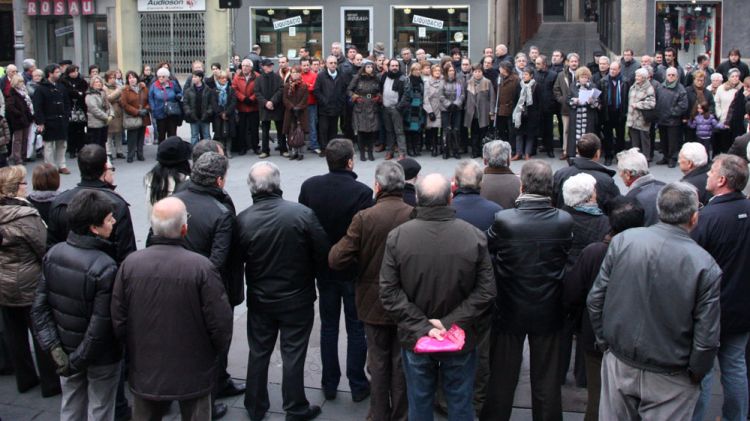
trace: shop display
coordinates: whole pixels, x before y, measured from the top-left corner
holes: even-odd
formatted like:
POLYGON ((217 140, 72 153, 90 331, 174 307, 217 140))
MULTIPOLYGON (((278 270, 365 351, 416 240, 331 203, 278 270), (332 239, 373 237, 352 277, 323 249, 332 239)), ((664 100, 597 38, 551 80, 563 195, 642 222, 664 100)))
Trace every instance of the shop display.
POLYGON ((719 10, 716 2, 704 3, 688 3, 656 2, 656 31, 655 46, 657 51, 662 51, 670 46, 678 52, 678 61, 682 64, 695 63, 697 56, 703 54, 707 55, 713 59, 715 48, 714 44, 715 40, 716 16, 719 10))

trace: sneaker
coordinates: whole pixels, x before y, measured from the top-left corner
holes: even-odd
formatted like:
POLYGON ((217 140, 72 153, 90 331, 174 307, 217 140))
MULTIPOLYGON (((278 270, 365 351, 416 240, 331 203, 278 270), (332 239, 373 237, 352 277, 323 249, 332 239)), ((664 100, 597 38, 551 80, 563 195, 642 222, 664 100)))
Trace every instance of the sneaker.
POLYGON ((315 148, 313 151, 320 156, 321 156, 322 152, 323 151, 319 148, 315 148))
POLYGON ((287 157, 287 159, 290 155, 289 152, 285 152, 287 151, 281 153, 282 158, 283 157, 287 157))
POLYGON ((269 157, 269 154, 264 152, 262 153, 258 156, 260 159, 264 159, 269 157))

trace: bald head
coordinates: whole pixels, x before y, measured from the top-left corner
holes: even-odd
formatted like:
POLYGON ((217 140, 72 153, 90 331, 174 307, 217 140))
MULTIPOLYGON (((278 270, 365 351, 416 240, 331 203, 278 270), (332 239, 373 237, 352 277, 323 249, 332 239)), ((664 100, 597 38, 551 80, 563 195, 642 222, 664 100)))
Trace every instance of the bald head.
POLYGON ((187 231, 187 211, 184 203, 179 199, 173 196, 160 200, 154 204, 151 216, 151 225, 154 235, 165 238, 178 239, 184 236, 187 231))
POLYGON ((434 173, 428 175, 418 182, 416 188, 417 204, 421 207, 435 207, 446 206, 450 204, 451 195, 450 182, 443 176, 440 174, 434 173))
POLYGON ((250 169, 248 179, 248 185, 250 188, 251 194, 255 195, 261 193, 273 193, 280 190, 280 172, 278 166, 269 161, 261 161, 254 164, 250 169))

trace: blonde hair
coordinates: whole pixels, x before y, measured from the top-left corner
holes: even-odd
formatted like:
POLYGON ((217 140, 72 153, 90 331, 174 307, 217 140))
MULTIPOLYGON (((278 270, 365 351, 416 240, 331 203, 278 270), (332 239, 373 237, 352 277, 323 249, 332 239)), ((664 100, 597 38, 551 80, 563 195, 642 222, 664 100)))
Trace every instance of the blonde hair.
POLYGON ((18 192, 20 184, 24 181, 27 174, 25 167, 21 165, 8 166, 0 169, 0 196, 7 197, 15 197, 18 192))
POLYGON ((23 77, 19 74, 17 74, 12 77, 10 81, 10 85, 12 88, 16 88, 16 87, 19 83, 25 87, 25 83, 23 77))
POLYGON ((583 76, 587 77, 591 80, 592 75, 590 70, 586 67, 581 67, 577 69, 575 73, 576 79, 580 79, 583 76))
POLYGON ((104 80, 101 76, 97 75, 96 75, 91 77, 89 86, 93 87, 94 82, 98 80, 98 81, 102 83, 102 88, 104 88, 105 82, 104 80))

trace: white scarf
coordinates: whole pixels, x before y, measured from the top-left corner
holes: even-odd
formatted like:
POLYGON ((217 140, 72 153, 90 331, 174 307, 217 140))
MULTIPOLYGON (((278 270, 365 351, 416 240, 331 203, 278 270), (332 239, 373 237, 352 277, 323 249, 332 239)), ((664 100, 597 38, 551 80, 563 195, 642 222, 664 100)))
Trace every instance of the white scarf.
POLYGON ((529 82, 521 82, 521 91, 518 102, 516 106, 513 111, 513 121, 515 128, 521 128, 523 113, 529 106, 533 105, 533 89, 536 83, 532 78, 529 82))

